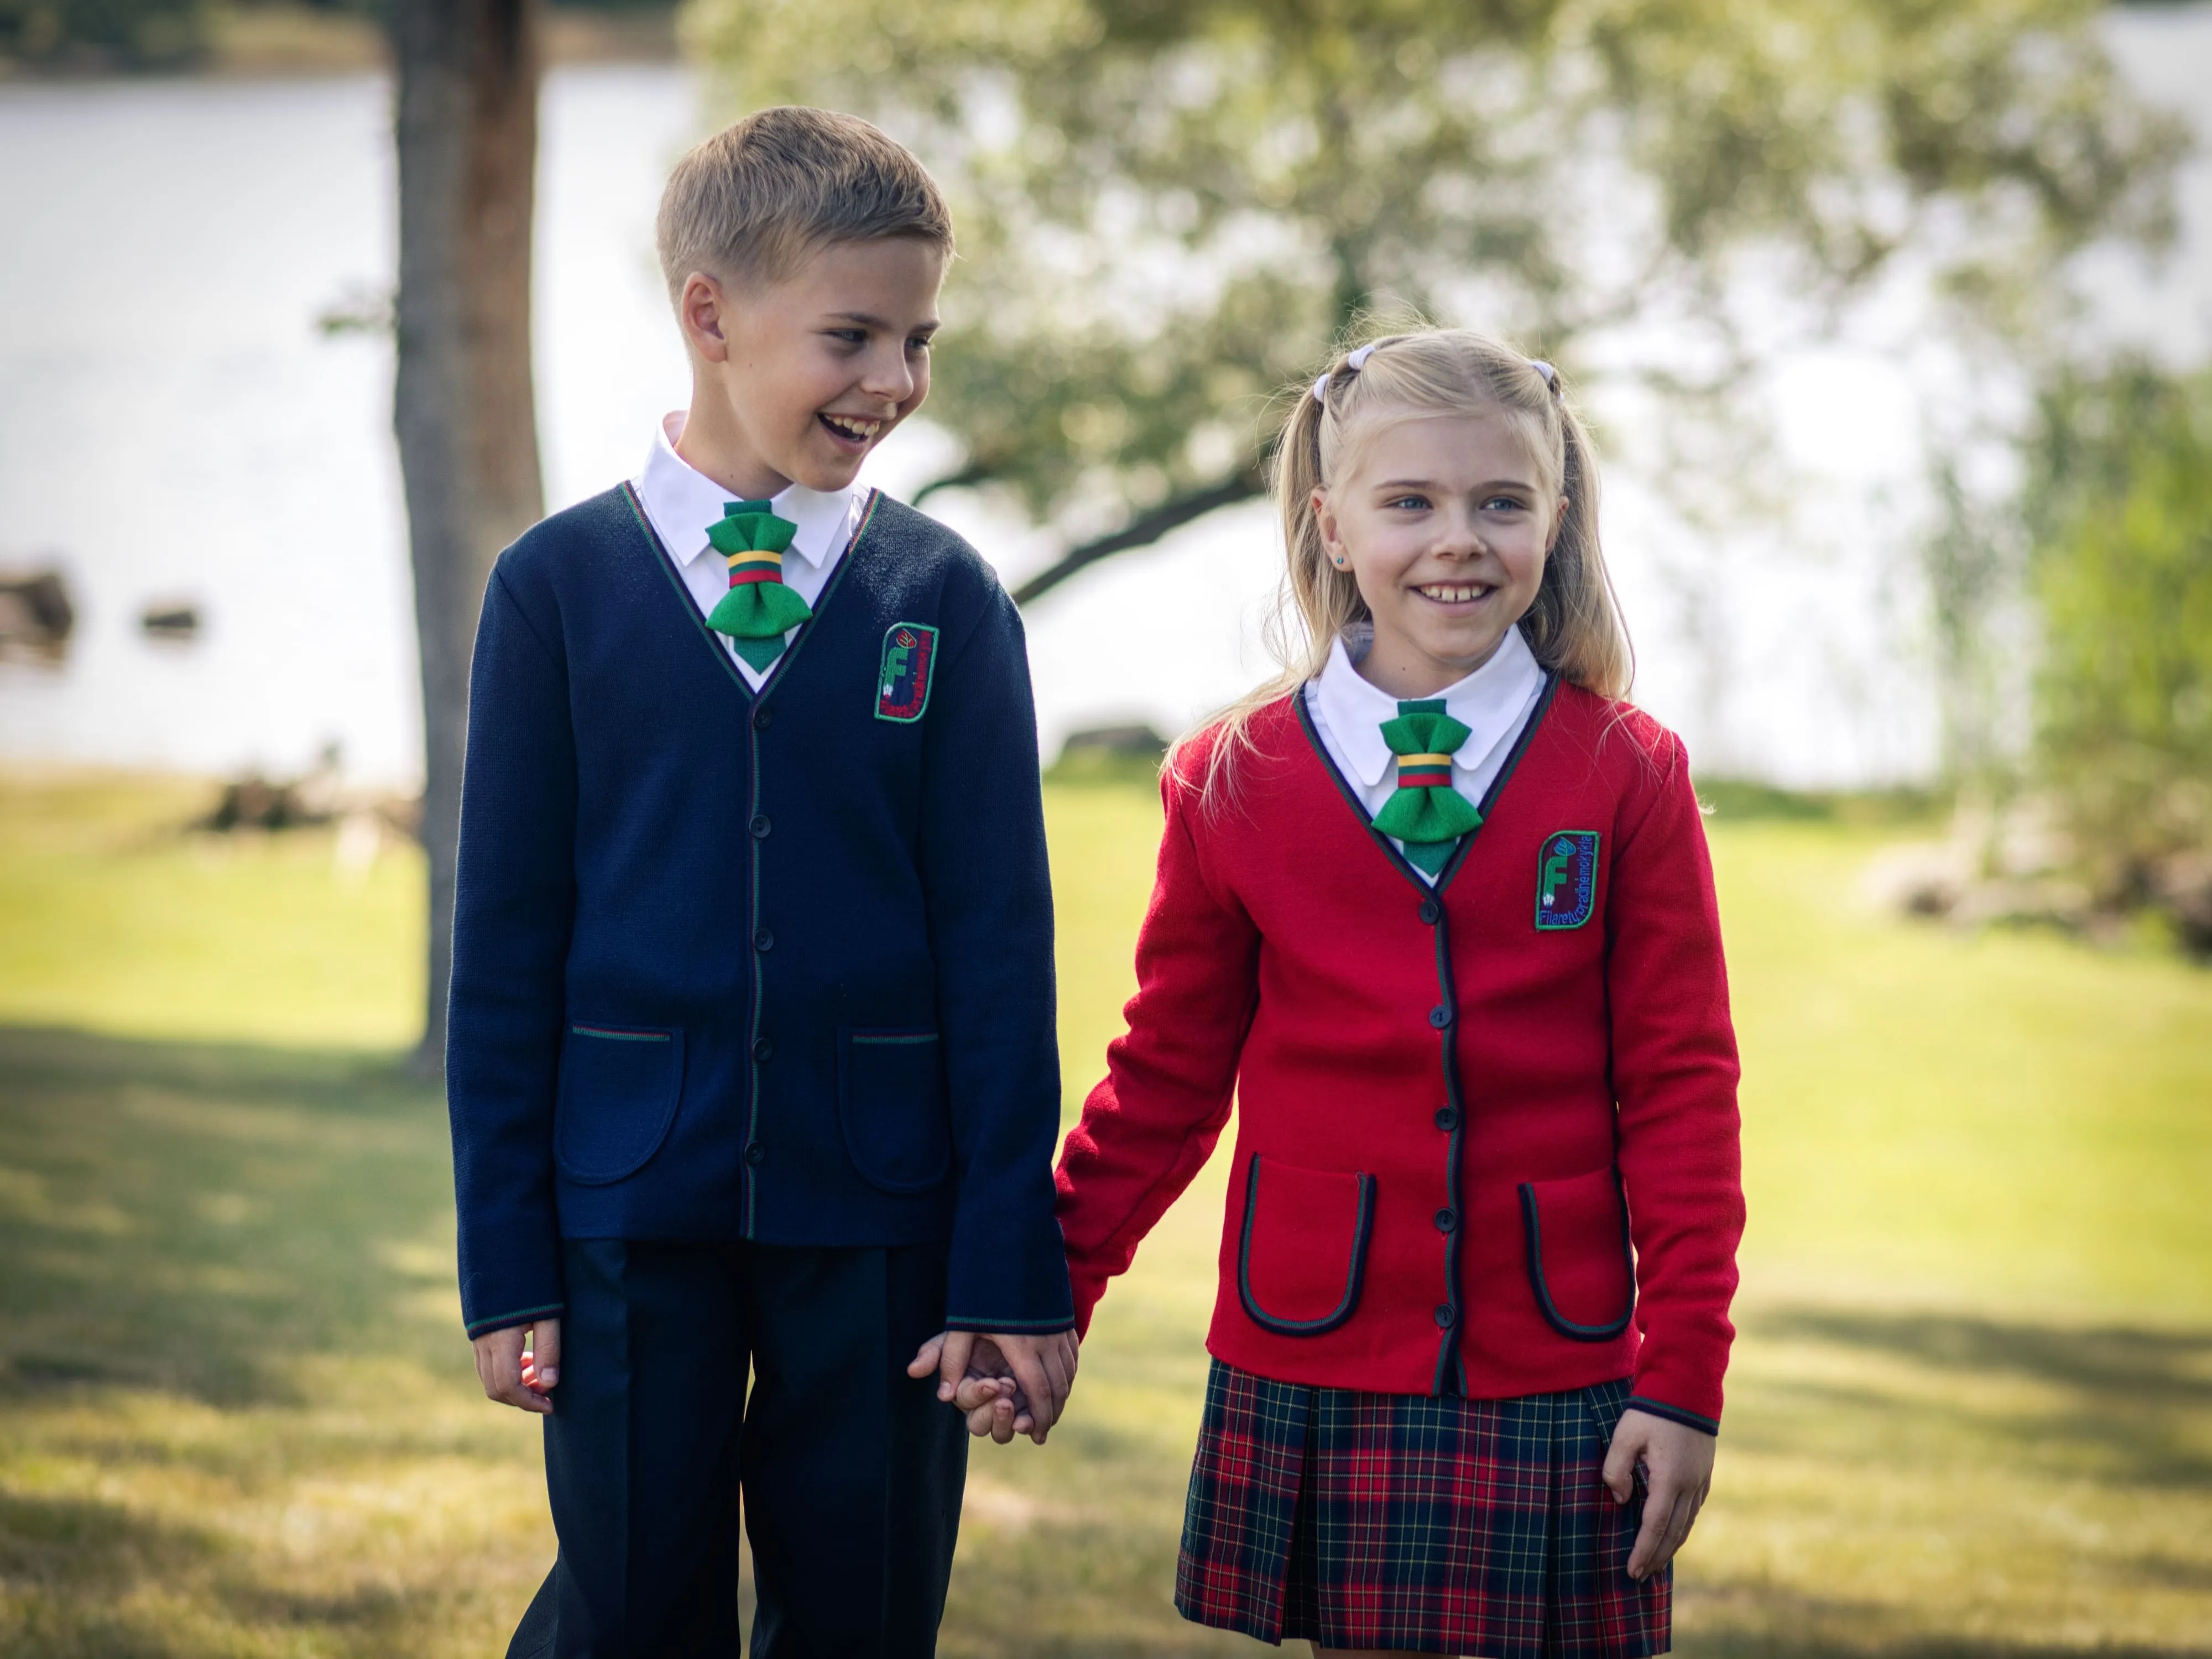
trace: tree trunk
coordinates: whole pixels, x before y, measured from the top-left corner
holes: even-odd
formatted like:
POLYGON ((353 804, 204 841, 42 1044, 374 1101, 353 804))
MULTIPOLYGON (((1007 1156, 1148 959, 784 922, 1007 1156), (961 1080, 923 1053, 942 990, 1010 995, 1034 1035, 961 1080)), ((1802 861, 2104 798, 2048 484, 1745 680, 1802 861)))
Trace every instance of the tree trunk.
POLYGON ((543 514, 531 360, 531 246, 539 72, 538 0, 393 0, 390 26, 396 69, 396 125, 400 205, 394 422, 404 482, 420 652, 426 775, 421 835, 428 861, 428 969, 426 1018, 417 1064, 430 1072, 442 1066, 470 662, 481 601, 495 555, 543 514))

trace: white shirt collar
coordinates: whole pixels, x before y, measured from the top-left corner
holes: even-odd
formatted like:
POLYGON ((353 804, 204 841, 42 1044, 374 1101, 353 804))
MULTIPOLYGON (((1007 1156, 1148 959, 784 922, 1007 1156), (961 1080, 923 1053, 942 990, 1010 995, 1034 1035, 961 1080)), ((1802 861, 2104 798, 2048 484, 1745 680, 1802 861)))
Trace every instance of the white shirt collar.
MULTIPOLYGON (((634 483, 647 516, 672 559, 687 567, 710 546, 706 532, 734 498, 723 486, 691 467, 674 449, 687 417, 683 410, 665 416, 644 466, 634 483)), ((854 488, 821 493, 793 483, 771 498, 772 511, 798 525, 797 532, 787 551, 817 567, 842 550, 850 518, 854 488)))
MULTIPOLYGON (((1544 675, 1517 626, 1509 629, 1492 658, 1463 679, 1437 693, 1450 716, 1469 728, 1470 736, 1455 753, 1455 764, 1472 769, 1516 729, 1544 675)), ((1372 787, 1381 780, 1394 757, 1381 732, 1382 723, 1397 716, 1399 700, 1364 679, 1357 671, 1352 650, 1364 658, 1372 635, 1364 624, 1333 643, 1327 664, 1315 685, 1322 718, 1364 787, 1372 787)))

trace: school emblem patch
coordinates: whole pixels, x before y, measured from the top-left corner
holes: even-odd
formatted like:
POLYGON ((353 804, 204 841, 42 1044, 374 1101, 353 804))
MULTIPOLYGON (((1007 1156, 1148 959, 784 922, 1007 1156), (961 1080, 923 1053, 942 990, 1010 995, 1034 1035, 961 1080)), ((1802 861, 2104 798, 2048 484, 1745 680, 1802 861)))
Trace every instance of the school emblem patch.
POLYGON ((1594 911, 1600 836, 1596 831, 1564 830, 1548 836, 1540 848, 1535 927, 1541 932, 1578 929, 1590 920, 1594 911))
POLYGON ((939 633, 935 628, 915 623, 897 623, 888 630, 884 637, 878 673, 876 717, 889 721, 908 724, 921 720, 927 708, 932 686, 933 655, 939 633))

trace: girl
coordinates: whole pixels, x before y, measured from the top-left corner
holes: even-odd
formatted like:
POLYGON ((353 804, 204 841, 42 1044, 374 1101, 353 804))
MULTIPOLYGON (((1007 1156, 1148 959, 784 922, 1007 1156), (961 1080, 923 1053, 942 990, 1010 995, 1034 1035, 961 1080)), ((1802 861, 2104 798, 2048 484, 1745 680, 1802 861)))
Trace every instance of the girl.
POLYGON ((1304 631, 1280 676, 1177 747, 1163 774, 1166 826, 1123 1035, 1064 1151, 1058 1182, 1079 1328, 1148 1230, 1205 1162, 1236 1098, 1242 1103, 1208 1348, 1213 1358, 1186 1516, 1176 1605, 1192 1620, 1333 1651, 1634 1656, 1668 1649, 1672 1559, 1709 1486, 1741 1222, 1734 1048, 1709 860, 1680 742, 1624 702, 1630 655, 1600 552, 1589 444, 1551 368, 1465 331, 1391 335, 1339 359, 1294 405, 1279 440, 1275 482, 1289 558, 1284 614, 1304 631))

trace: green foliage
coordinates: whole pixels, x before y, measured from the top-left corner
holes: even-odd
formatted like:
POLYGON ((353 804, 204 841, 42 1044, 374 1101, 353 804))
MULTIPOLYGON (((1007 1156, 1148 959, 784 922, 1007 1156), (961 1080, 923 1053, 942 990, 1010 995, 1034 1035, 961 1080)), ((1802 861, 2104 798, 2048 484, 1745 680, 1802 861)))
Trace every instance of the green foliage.
POLYGON ((2161 904, 2171 908, 2193 945, 2212 951, 2212 374, 2178 380, 2138 363, 2097 377, 2064 379, 2046 394, 2028 514, 2034 535, 2033 579, 2045 633, 2037 698, 2037 761, 2059 800, 2077 859, 2100 900, 2113 905, 2161 904))
POLYGON ((2027 325, 2051 258, 2100 234, 2159 234, 2177 129, 2127 100, 2096 38, 2092 0, 1614 0, 1571 7, 1550 0, 968 0, 956 7, 902 0, 690 0, 687 33, 720 69, 732 105, 812 101, 866 113, 917 149, 952 194, 966 258, 946 295, 952 334, 930 407, 967 445, 959 481, 1011 486, 1036 514, 1091 530, 1231 477, 1255 478, 1265 402, 1366 312, 1465 317, 1595 369, 1611 328, 1661 316, 1671 324, 1669 359, 1641 367, 1679 405, 1735 385, 1744 358, 1721 297, 1739 260, 1753 254, 1816 309, 1861 289, 1911 246, 1965 317, 1999 333, 2027 325))
POLYGON ((0 56, 40 64, 149 67, 176 64, 193 57, 206 46, 211 21, 210 0, 0 0, 0 56))

